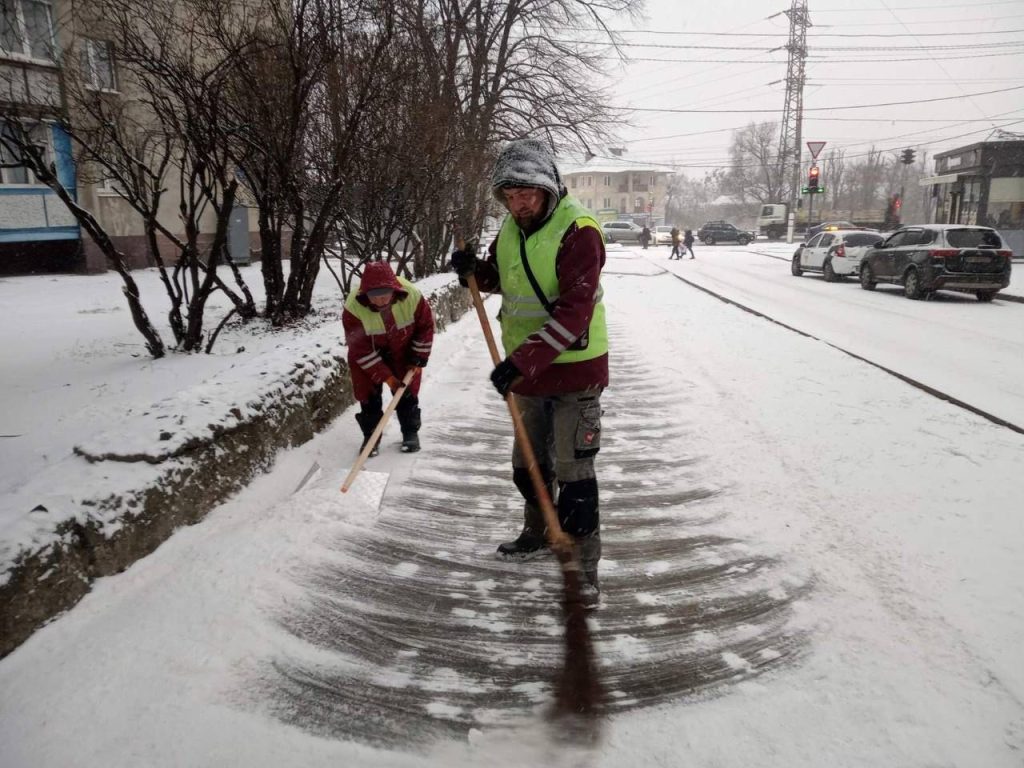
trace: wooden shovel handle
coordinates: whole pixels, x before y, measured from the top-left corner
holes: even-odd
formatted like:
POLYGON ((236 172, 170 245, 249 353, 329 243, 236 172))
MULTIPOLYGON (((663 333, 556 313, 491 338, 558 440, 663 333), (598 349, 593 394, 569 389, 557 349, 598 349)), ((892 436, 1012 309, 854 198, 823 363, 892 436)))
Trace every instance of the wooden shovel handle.
POLYGON ((341 487, 341 492, 346 493, 353 483, 355 479, 381 435, 391 415, 394 411, 419 368, 411 367, 404 376, 400 386, 394 393, 392 398, 378 423, 341 487))
MULTIPOLYGON (((546 524, 549 543, 556 552, 571 553, 573 541, 561 528, 551 497, 542 475, 520 411, 512 393, 510 391, 505 398, 512 419, 517 441, 525 459, 533 487, 546 524)), ((475 276, 471 274, 465 278, 472 295, 473 301, 494 365, 500 364, 502 358, 496 344, 490 324, 486 314, 475 276)))

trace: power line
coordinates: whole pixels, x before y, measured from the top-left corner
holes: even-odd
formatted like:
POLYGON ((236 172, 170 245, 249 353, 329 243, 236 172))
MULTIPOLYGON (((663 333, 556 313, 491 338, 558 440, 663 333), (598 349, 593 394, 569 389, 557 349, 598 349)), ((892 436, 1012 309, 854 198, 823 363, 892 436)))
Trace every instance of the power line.
MULTIPOLYGON (((668 63, 744 64, 768 64, 783 63, 778 60, 744 59, 740 60, 702 59, 651 58, 646 57, 629 57, 625 63, 647 62, 668 63)), ((807 59, 812 59, 816 62, 825 64, 840 63, 892 63, 922 61, 934 61, 934 57, 868 58, 859 58, 845 59, 809 54, 807 59)), ((946 55, 943 59, 971 59, 1021 55, 1021 51, 1006 51, 1008 52, 978 54, 946 55)), ((607 56, 602 58, 621 60, 617 57, 607 56)))
MULTIPOLYGON (((988 49, 1024 46, 1024 41, 1004 41, 989 43, 971 43, 951 45, 882 46, 808 46, 808 50, 831 52, 867 51, 903 51, 981 49, 988 49)), ((742 46, 723 46, 670 43, 634 43, 622 42, 614 45, 619 48, 646 48, 667 49, 745 51, 757 53, 772 53, 782 49, 782 47, 770 48, 742 46)), ((581 40, 552 40, 551 42, 569 45, 597 45, 603 47, 610 47, 610 43, 581 40)))
MULTIPOLYGON (((962 8, 973 8, 981 6, 985 6, 1015 4, 1019 4, 1019 0, 994 0, 989 2, 978 2, 963 4, 937 5, 933 4, 929 5, 909 6, 890 8, 885 10, 922 10, 939 11, 947 9, 962 8)), ((828 13, 860 13, 881 10, 877 8, 847 8, 843 9, 834 9, 816 10, 815 14, 828 13)))
MULTIPOLYGON (((884 0, 882 0, 882 4, 893 18, 898 22, 906 33, 917 39, 904 21, 896 14, 894 9, 890 8, 884 0)), ((952 77, 944 65, 943 61, 935 60, 934 63, 959 90, 963 93, 963 88, 961 84, 952 77)), ((986 112, 971 99, 971 105, 987 119, 986 112)))
MULTIPOLYGON (((816 78, 807 80, 809 84, 835 83, 840 84, 875 85, 888 85, 893 84, 897 85, 911 83, 948 83, 949 79, 931 78, 882 78, 876 79, 854 78, 816 78)), ((1024 81, 1024 76, 1008 78, 958 78, 957 82, 962 83, 1014 82, 1024 81)))
POLYGON ((951 50, 972 49, 970 50, 1016 47, 1024 45, 1021 41, 1005 41, 990 43, 971 43, 959 45, 929 45, 907 46, 830 46, 826 47, 816 46, 809 46, 809 50, 816 51, 838 52, 859 51, 914 51, 937 50, 951 50))
MULTIPOLYGON (((993 17, 980 17, 965 19, 934 19, 914 20, 914 25, 930 24, 949 24, 953 23, 958 24, 977 21, 986 22, 1000 21, 1014 19, 1023 19, 1024 15, 1018 14, 1012 15, 993 17)), ((892 22, 868 22, 844 23, 835 26, 842 26, 843 29, 854 27, 875 27, 879 26, 892 27, 892 22)), ((817 25, 817 28, 830 28, 834 25, 817 25)), ((883 10, 875 8, 874 10, 883 10)))
MULTIPOLYGON (((730 157, 716 162, 708 162, 672 163, 653 160, 639 159, 635 161, 635 165, 642 165, 659 166, 674 169, 697 168, 720 168, 724 167, 749 168, 757 168, 761 165, 742 165, 732 166, 730 157)), ((980 133, 992 132, 993 126, 987 126, 983 128, 927 141, 920 141, 913 143, 916 147, 933 145, 946 142, 980 133)), ((894 152, 902 148, 902 143, 896 145, 875 150, 875 152, 894 152)), ((1004 123, 996 127, 1001 129, 1024 122, 1024 118, 1004 123)), ((845 155, 849 159, 870 156, 871 151, 845 155)), ((613 159, 621 161, 622 157, 595 155, 601 159, 613 159)), ((891 141, 898 137, 886 137, 876 141, 891 141)), ((857 144, 847 146, 859 146, 857 144)))
MULTIPOLYGON (((1009 29, 1005 30, 985 30, 973 32, 961 31, 925 33, 916 33, 914 37, 944 37, 953 36, 960 38, 967 36, 987 36, 999 34, 1008 34, 1023 33, 1024 29, 1009 29)), ((830 37, 853 38, 876 37, 907 37, 906 33, 826 33, 813 33, 813 37, 830 37)))
MULTIPOLYGON (((803 112, 818 111, 829 111, 883 107, 948 101, 1020 90, 1024 89, 1024 85, 947 97, 939 97, 927 99, 854 105, 811 108, 804 108, 803 112)), ((689 113, 777 113, 783 110, 775 109, 706 110, 695 109, 635 108, 626 108, 627 111, 646 112, 689 113)))
MULTIPOLYGON (((784 36, 786 32, 756 32, 752 33, 736 32, 694 31, 690 30, 678 31, 642 29, 630 29, 626 30, 610 30, 613 35, 629 35, 634 34, 688 37, 698 36, 705 37, 765 37, 777 39, 784 36)), ((1001 29, 997 30, 962 31, 915 33, 915 37, 946 37, 985 36, 1022 33, 1024 29, 1001 29)), ((850 38, 877 37, 906 37, 906 33, 872 33, 818 32, 819 26, 809 31, 809 38, 829 37, 850 38)), ((609 30, 598 28, 577 28, 582 32, 600 32, 604 33, 609 30)), ((892 26, 888 23, 842 26, 892 26)), ((990 21, 985 18, 976 18, 969 21, 990 21)), ((997 18, 1022 18, 1017 16, 997 18)), ((955 23, 960 24, 963 20, 957 19, 955 23)), ((948 19, 944 23, 951 23, 948 19)))

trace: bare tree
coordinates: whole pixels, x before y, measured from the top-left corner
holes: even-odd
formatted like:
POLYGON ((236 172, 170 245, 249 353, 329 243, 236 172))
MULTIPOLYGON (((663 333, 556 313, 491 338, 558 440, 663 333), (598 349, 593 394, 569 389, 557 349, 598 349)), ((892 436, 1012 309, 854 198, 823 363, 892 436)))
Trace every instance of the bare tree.
MULTIPOLYGON (((438 86, 439 96, 458 116, 457 135, 456 183, 450 199, 451 221, 462 237, 479 231, 488 203, 486 180, 497 142, 529 134, 547 136, 553 145, 578 144, 586 146, 607 136, 617 116, 599 84, 606 51, 600 44, 614 45, 615 40, 606 21, 613 14, 638 12, 643 0, 516 0, 405 0, 399 7, 404 27, 415 31, 438 86)), ((451 232, 445 232, 435 247, 446 248, 451 232)))
POLYGON ((38 121, 24 118, 9 105, 0 114, 0 122, 4 126, 0 133, 0 142, 5 154, 16 159, 18 164, 28 169, 42 183, 49 187, 66 206, 104 255, 110 265, 119 275, 123 281, 122 291, 128 303, 133 323, 145 340, 147 350, 155 358, 163 357, 166 352, 165 344, 142 306, 139 288, 128 270, 126 256, 118 250, 108 234, 91 213, 77 203, 74 197, 60 180, 54 164, 47 161, 43 148, 33 139, 32 130, 38 121))
POLYGON ((776 202, 781 199, 785 185, 783 168, 779 163, 779 153, 777 145, 778 127, 777 123, 751 123, 744 128, 734 132, 731 150, 731 166, 726 179, 725 191, 742 201, 752 199, 760 203, 776 202))

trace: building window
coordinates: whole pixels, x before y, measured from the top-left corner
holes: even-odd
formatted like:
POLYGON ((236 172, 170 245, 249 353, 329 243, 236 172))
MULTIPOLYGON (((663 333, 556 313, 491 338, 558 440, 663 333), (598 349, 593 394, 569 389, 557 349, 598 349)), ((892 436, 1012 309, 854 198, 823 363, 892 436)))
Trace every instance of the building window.
POLYGON ((606 174, 603 178, 603 183, 605 187, 611 186, 611 176, 606 174))
POLYGON ((54 61, 54 44, 50 4, 39 0, 0 0, 0 50, 11 54, 22 55, 36 59, 54 61))
POLYGON ((577 188, 577 177, 573 176, 570 180, 570 187, 574 189, 577 188))
POLYGON ((611 204, 610 198, 603 198, 603 208, 606 209, 610 208, 611 204))
POLYGON ((592 181, 593 177, 589 176, 587 178, 587 185, 589 188, 592 184, 592 181))
POLYGON ((116 90, 116 81, 114 75, 112 47, 110 41, 84 39, 81 51, 81 69, 83 80, 91 89, 112 91, 116 90))
POLYGON ((623 197, 619 199, 620 201, 619 211, 623 213, 627 212, 627 198, 623 197))
MULTIPOLYGON (((0 184, 9 185, 37 185, 41 183, 30 170, 20 163, 20 153, 14 145, 14 128, 9 124, 0 122, 0 184)), ((42 150, 44 162, 49 164, 52 158, 48 138, 48 128, 44 125, 37 125, 29 130, 28 136, 35 146, 42 150)))

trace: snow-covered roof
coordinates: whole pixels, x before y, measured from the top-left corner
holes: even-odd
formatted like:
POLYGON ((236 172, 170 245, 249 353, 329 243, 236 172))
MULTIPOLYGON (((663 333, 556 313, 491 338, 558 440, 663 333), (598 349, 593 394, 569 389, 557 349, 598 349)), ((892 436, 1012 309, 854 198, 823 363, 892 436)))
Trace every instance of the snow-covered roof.
POLYGON ((601 155, 592 157, 589 161, 579 156, 559 157, 557 163, 559 170, 563 177, 574 174, 583 173, 602 174, 628 172, 661 173, 669 173, 668 169, 622 157, 601 155))

